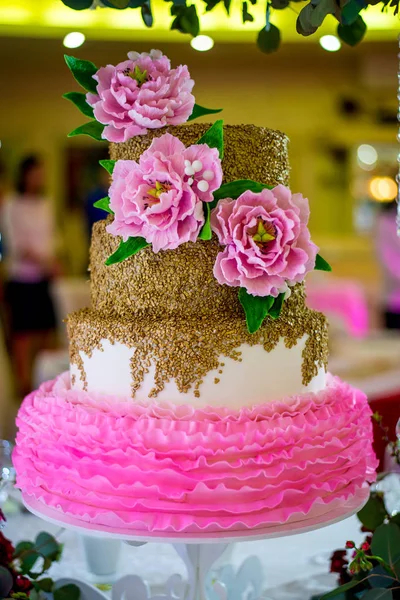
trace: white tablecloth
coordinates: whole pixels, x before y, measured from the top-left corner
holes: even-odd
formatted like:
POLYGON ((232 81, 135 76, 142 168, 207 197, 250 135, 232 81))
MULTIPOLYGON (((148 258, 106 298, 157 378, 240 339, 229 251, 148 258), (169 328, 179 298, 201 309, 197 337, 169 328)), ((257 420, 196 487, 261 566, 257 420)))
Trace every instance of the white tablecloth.
MULTIPOLYGON (((274 600, 306 600, 313 595, 333 588, 336 584, 336 576, 329 573, 329 556, 335 549, 342 548, 348 538, 360 543, 364 536, 360 531, 360 524, 355 516, 339 523, 315 531, 293 536, 263 541, 238 543, 233 546, 231 561, 238 566, 248 555, 257 555, 264 567, 266 596, 274 600)), ((52 568, 51 575, 55 579, 65 576, 71 576, 90 581, 90 575, 87 570, 80 538, 76 532, 63 530, 27 513, 9 517, 4 534, 14 542, 34 538, 39 531, 45 530, 50 532, 65 545, 62 560, 52 568)), ((135 573, 147 579, 150 584, 158 589, 172 573, 179 573, 185 577, 185 567, 171 546, 167 544, 150 543, 139 548, 123 545, 119 567, 119 575, 135 573)))

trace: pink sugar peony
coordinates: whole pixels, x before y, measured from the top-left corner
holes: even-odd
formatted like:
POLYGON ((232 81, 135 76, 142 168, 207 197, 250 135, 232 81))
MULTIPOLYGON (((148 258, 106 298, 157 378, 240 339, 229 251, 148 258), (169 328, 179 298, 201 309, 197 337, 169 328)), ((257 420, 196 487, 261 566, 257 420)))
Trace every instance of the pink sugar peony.
POLYGON ((88 103, 93 107, 95 119, 106 126, 101 136, 111 142, 124 142, 137 135, 147 134, 148 129, 156 129, 169 125, 178 125, 187 121, 193 110, 195 99, 191 92, 194 85, 186 65, 171 69, 170 61, 161 51, 153 50, 149 54, 132 52, 128 54, 129 59, 115 66, 109 65, 98 70, 94 77, 98 83, 97 94, 88 93, 86 97, 88 103))
POLYGON ((106 228, 110 233, 122 236, 125 241, 130 237, 142 237, 152 244, 154 252, 176 248, 182 243, 196 240, 205 221, 202 201, 208 202, 213 199, 212 192, 220 187, 222 180, 222 170, 218 150, 204 144, 191 146, 187 149, 180 140, 169 133, 154 139, 150 147, 141 156, 139 162, 124 160, 117 161, 113 173, 113 180, 109 191, 110 207, 114 213, 114 221, 106 228))
POLYGON ((273 190, 265 189, 259 193, 247 191, 234 201, 228 198, 220 201, 211 216, 211 225, 225 249, 218 254, 214 268, 214 274, 219 283, 246 288, 247 292, 255 296, 270 296, 277 297, 280 293, 288 291, 288 285, 292 285, 303 280, 306 274, 314 268, 318 247, 311 241, 308 227, 309 211, 308 201, 300 194, 292 194, 288 188, 279 184, 273 190))

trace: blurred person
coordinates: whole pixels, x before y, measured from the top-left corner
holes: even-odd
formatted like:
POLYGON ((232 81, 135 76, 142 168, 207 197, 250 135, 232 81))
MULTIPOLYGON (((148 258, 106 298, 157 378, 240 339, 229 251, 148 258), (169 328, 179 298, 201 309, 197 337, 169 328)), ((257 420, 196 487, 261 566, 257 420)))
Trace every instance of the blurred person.
POLYGON ((93 206, 95 202, 107 196, 108 196, 110 183, 110 175, 103 167, 99 167, 97 173, 97 181, 96 185, 88 194, 85 200, 84 208, 87 231, 89 241, 90 242, 93 225, 98 221, 106 218, 108 212, 93 206))
POLYGON ((396 217, 397 203, 394 201, 387 203, 383 203, 379 212, 377 222, 376 239, 377 253, 384 279, 383 302, 383 316, 386 329, 396 329, 400 330, 400 238, 397 234, 396 217))
POLYGON ((6 200, 3 211, 4 236, 6 248, 6 300, 9 317, 11 351, 17 386, 22 397, 32 390, 32 375, 33 363, 39 351, 55 347, 55 312, 49 289, 50 280, 59 272, 55 255, 55 223, 51 203, 43 194, 45 175, 43 162, 35 155, 24 158, 19 166, 15 194, 6 200))

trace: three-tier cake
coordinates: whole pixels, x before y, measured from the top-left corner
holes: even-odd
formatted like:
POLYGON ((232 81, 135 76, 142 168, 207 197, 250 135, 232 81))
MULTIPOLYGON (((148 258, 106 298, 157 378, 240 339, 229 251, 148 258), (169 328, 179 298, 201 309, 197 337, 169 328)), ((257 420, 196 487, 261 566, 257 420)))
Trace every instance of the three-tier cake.
POLYGON ((77 80, 88 90, 85 108, 77 95, 69 97, 87 115, 90 108, 101 136, 111 141, 109 161, 103 161, 112 178, 109 196, 98 204, 111 214, 94 226, 90 255, 92 307, 68 316, 71 369, 27 396, 18 414, 19 430, 14 458, 19 484, 27 503, 54 511, 73 523, 147 535, 206 534, 259 531, 281 524, 320 518, 356 495, 375 474, 376 461, 372 448, 371 413, 364 394, 327 373, 327 329, 325 317, 305 306, 304 276, 314 268, 329 268, 308 235, 308 200, 288 189, 287 137, 279 132, 251 125, 183 124, 190 117, 215 112, 195 105, 187 67, 172 68, 160 52, 147 54, 131 53, 128 61, 98 70, 69 57, 67 61, 77 80))

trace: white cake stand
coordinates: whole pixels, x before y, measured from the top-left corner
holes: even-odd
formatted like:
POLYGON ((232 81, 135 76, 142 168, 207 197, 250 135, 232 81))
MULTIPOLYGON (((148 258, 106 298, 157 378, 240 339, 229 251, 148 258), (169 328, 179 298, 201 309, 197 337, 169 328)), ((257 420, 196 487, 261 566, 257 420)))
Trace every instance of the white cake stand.
MULTIPOLYGON (((218 568, 213 567, 230 545, 236 542, 275 538, 303 533, 333 524, 352 516, 364 506, 369 496, 369 486, 365 485, 357 494, 345 502, 337 503, 335 507, 316 517, 303 517, 285 524, 277 525, 254 531, 236 531, 192 536, 184 535, 159 534, 151 535, 122 529, 117 532, 110 528, 72 520, 62 513, 31 498, 23 498, 26 508, 35 515, 58 526, 76 531, 84 535, 108 539, 118 539, 135 546, 140 546, 149 542, 166 542, 172 545, 185 564, 188 575, 187 583, 179 574, 170 575, 162 594, 152 595, 149 585, 139 574, 124 576, 113 584, 111 595, 112 600, 258 600, 262 595, 264 580, 263 570, 259 559, 253 556, 248 558, 237 569, 227 562, 218 568)), ((110 596, 90 584, 73 578, 64 578, 57 581, 57 586, 73 583, 79 587, 81 592, 81 600, 104 600, 110 596)))

